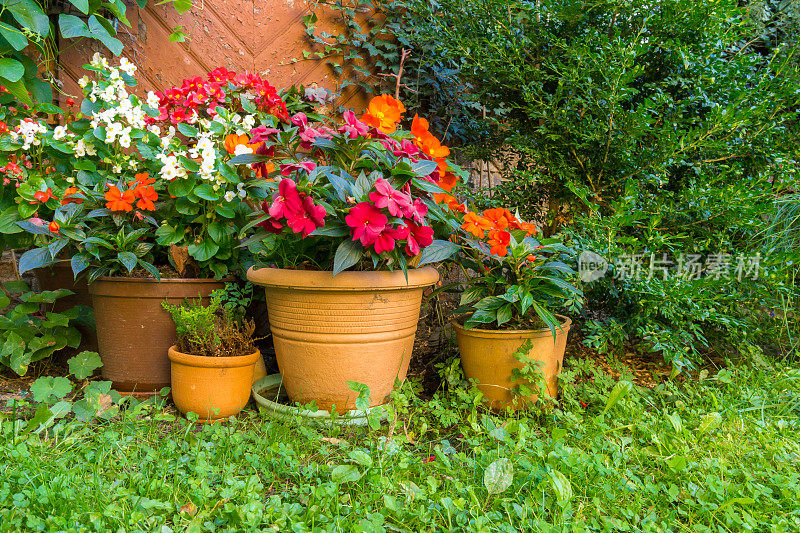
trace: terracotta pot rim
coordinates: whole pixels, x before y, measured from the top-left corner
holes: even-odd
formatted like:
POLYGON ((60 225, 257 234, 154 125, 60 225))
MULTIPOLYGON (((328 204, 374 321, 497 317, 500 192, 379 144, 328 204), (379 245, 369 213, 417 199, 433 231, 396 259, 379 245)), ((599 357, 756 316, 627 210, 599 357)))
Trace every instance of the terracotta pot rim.
POLYGON ((177 350, 175 344, 169 348, 168 355, 171 362, 194 367, 211 368, 233 368, 247 366, 254 364, 261 355, 260 350, 256 349, 256 351, 248 355, 241 356, 215 357, 201 356, 183 353, 177 350))
MULTIPOLYGON (((536 338, 546 336, 553 336, 549 327, 534 329, 526 329, 520 330, 516 329, 494 330, 481 329, 476 327, 468 329, 464 328, 457 318, 452 318, 450 322, 458 332, 468 336, 488 338, 515 337, 536 338)), ((572 321, 569 317, 555 313, 555 316, 562 320, 560 327, 561 329, 556 331, 556 334, 568 332, 571 326, 572 321)))
POLYGON ((103 276, 96 279, 95 282, 100 281, 120 282, 141 283, 160 283, 164 282, 175 283, 222 283, 233 280, 233 278, 228 277, 218 280, 214 278, 162 278, 159 280, 155 278, 143 278, 123 276, 103 276))
POLYGON ((435 284, 439 279, 439 271, 432 267, 408 268, 408 281, 402 271, 345 271, 333 276, 331 271, 296 270, 289 269, 267 268, 256 269, 252 266, 247 272, 247 279, 258 285, 269 287, 289 289, 315 289, 335 291, 367 291, 392 290, 425 287, 435 284))

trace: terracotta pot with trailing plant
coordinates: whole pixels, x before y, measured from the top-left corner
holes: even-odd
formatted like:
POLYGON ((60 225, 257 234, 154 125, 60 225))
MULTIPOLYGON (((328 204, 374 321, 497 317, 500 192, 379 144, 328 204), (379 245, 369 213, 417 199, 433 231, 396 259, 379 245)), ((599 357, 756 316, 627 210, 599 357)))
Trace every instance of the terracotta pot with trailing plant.
POLYGON ((576 274, 566 262, 573 257, 572 251, 555 239, 537 241, 535 225, 519 220, 505 208, 493 208, 480 212, 453 213, 459 228, 450 239, 458 248, 451 248, 452 258, 462 269, 464 279, 444 289, 461 291, 460 311, 464 316, 452 320, 465 376, 476 381, 484 397, 484 404, 493 409, 522 408, 535 403, 543 394, 555 398, 558 391, 557 376, 561 371, 571 319, 550 311, 557 306, 575 309, 579 307, 583 294, 568 281, 576 274))
POLYGON ((434 233, 450 234, 444 211, 452 198, 448 195, 462 171, 445 160, 449 152, 428 130, 427 121, 414 116, 410 133, 397 127, 405 110, 400 102, 385 94, 372 100, 360 120, 352 111, 345 112, 343 121, 317 116, 313 124, 304 112, 291 116, 292 126, 278 131, 266 131, 249 141, 267 139, 273 148, 269 155, 248 154, 234 158, 234 162, 276 165, 276 182, 266 184, 273 194, 250 224, 256 229, 247 241, 258 262, 248 273, 248 278, 265 289, 272 335, 285 390, 293 401, 305 403, 314 401, 319 409, 345 411, 355 408, 357 382, 369 387, 371 407, 384 403, 396 384, 407 376, 424 291, 440 278, 436 269, 420 266, 437 260, 451 244, 432 246, 434 233))
POLYGON ((171 315, 177 330, 177 343, 167 351, 171 367, 171 381, 172 399, 179 410, 185 414, 192 412, 198 415, 200 421, 211 421, 236 415, 248 402, 256 364, 262 358, 253 341, 254 323, 247 320, 238 320, 232 312, 221 305, 221 292, 216 292, 211 295, 208 305, 203 305, 199 300, 186 302, 176 306, 165 302, 163 306, 171 315))
POLYGON ((170 365, 166 353, 176 340, 175 328, 161 301, 177 304, 188 298, 199 298, 207 304, 210 292, 223 286, 222 280, 239 267, 239 233, 251 209, 243 202, 246 196, 257 198, 263 187, 254 169, 229 165, 233 150, 229 137, 239 138, 243 128, 273 125, 287 116, 285 106, 273 87, 256 75, 238 76, 222 68, 210 73, 202 84, 185 84, 171 92, 173 99, 151 92, 144 101, 127 93, 126 82, 132 82, 135 67, 127 60, 114 67, 97 55, 90 64, 92 78, 84 84, 83 118, 52 129, 46 126, 33 132, 38 142, 69 154, 59 161, 59 182, 44 176, 39 196, 52 208, 52 221, 34 217, 21 221, 22 228, 35 233, 42 240, 19 260, 26 269, 48 266, 58 253, 67 253, 74 276, 86 276, 92 298, 103 374, 121 392, 152 394, 170 385, 170 365), (199 92, 208 95, 202 107, 196 103, 199 92), (244 118, 236 113, 245 105, 251 112, 244 118))

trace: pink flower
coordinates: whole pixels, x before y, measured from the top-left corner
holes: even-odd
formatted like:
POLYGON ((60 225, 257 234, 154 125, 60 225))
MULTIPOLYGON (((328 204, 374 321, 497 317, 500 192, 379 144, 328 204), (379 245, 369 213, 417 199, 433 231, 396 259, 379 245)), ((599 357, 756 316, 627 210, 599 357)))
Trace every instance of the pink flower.
POLYGON ((311 128, 313 127, 309 127, 300 132, 299 136, 303 141, 300 146, 304 149, 309 149, 317 137, 330 139, 333 136, 321 129, 311 128))
POLYGON ((360 136, 365 136, 369 132, 370 127, 356 118, 355 114, 352 110, 344 111, 343 117, 346 123, 338 128, 339 133, 345 133, 349 138, 354 139, 360 136))
POLYGON ((405 250, 408 255, 412 257, 420 253, 421 249, 433 243, 433 229, 428 226, 418 225, 413 222, 409 221, 407 226, 408 232, 407 240, 405 250))
POLYGON ((37 226, 42 227, 45 225, 45 221, 42 219, 37 217, 33 217, 29 219, 29 222, 37 226))
POLYGON ((292 179, 287 178, 280 180, 278 192, 272 196, 272 202, 267 211, 273 218, 278 219, 291 216, 302 208, 302 204, 300 196, 297 190, 296 184, 292 179))
POLYGON ((393 149, 393 154, 398 157, 406 157, 412 160, 412 161, 416 161, 415 156, 419 153, 419 149, 413 142, 408 139, 402 139, 401 143, 399 148, 393 149))
POLYGON ((260 143, 265 141, 270 142, 269 136, 275 133, 279 133, 279 130, 272 128, 268 128, 263 125, 261 125, 256 128, 251 129, 250 134, 250 143, 255 144, 260 143))
POLYGON ((305 238, 312 232, 319 227, 323 227, 325 223, 324 218, 326 214, 324 207, 314 204, 313 200, 309 195, 303 199, 302 208, 287 218, 287 225, 291 228, 294 233, 302 233, 302 237, 305 238))
POLYGON ((352 228, 351 234, 353 240, 360 240, 363 246, 367 246, 373 243, 375 239, 384 229, 389 219, 375 206, 366 202, 361 202, 353 207, 345 218, 345 222, 352 228))
POLYGON ((395 228, 391 228, 387 226, 380 234, 376 236, 374 243, 374 251, 379 254, 385 252, 394 250, 397 239, 398 240, 404 239, 408 236, 409 230, 406 226, 399 226, 395 228))
POLYGON ((383 178, 378 178, 374 186, 377 192, 370 193, 369 198, 374 202, 376 207, 382 208, 386 207, 391 215, 400 217, 403 216, 405 210, 409 208, 412 204, 410 196, 396 190, 390 185, 388 181, 383 178))
POLYGON ((284 176, 288 176, 294 172, 302 169, 309 173, 314 170, 317 166, 315 162, 311 161, 302 161, 298 163, 294 163, 284 164, 280 165, 281 175, 284 176))
POLYGON ((303 130, 307 127, 307 116, 303 112, 298 112, 290 118, 291 123, 299 127, 303 130))
POLYGON ((404 209, 404 217, 413 219, 416 222, 421 224, 428 212, 428 206, 424 202, 419 199, 415 199, 414 202, 404 209))

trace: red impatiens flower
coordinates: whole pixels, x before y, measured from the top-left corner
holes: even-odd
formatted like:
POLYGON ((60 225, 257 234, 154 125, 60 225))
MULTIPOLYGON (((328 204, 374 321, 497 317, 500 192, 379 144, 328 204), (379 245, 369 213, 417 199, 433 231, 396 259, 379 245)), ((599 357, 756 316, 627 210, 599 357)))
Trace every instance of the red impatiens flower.
POLYGON ((407 226, 409 231, 406 244, 405 250, 408 255, 412 257, 420 253, 421 249, 430 245, 433 241, 433 236, 434 232, 432 228, 428 226, 418 225, 413 222, 409 221, 407 226))
POLYGON ((284 164, 280 165, 281 175, 284 176, 288 176, 297 171, 302 169, 309 173, 314 170, 317 166, 315 162, 311 161, 302 161, 298 163, 294 163, 284 164))
POLYGON ((134 193, 132 190, 128 190, 121 192, 118 187, 112 185, 108 185, 108 190, 105 195, 105 199, 107 200, 106 207, 112 211, 124 211, 128 212, 132 210, 132 204, 135 199, 134 193))
POLYGON ((382 208, 386 207, 391 215, 399 217, 403 216, 406 210, 412 206, 412 202, 410 196, 394 189, 386 179, 382 178, 378 178, 375 183, 374 187, 377 192, 370 193, 369 198, 374 202, 376 207, 382 208))
POLYGON ((287 178, 280 180, 278 191, 272 196, 272 202, 267 211, 274 219, 286 218, 289 217, 301 209, 302 203, 300 196, 297 190, 296 184, 292 179, 287 178))
POLYGON ((345 123, 337 129, 339 132, 344 134, 351 139, 355 139, 360 136, 366 136, 370 129, 368 125, 357 119, 355 113, 351 110, 343 112, 343 116, 345 123))
POLYGON ((345 222, 352 228, 351 232, 352 240, 360 240, 363 246, 368 246, 374 242, 377 237, 384 229, 388 221, 388 219, 378 208, 371 204, 366 202, 361 202, 350 209, 349 213, 345 218, 345 222))
POLYGON ((57 197, 53 195, 51 188, 48 187, 45 191, 38 191, 34 193, 34 199, 37 201, 31 201, 28 203, 34 204, 37 202, 44 203, 52 199, 57 199, 57 197))
POLYGON ((428 207, 423 201, 419 199, 415 199, 413 203, 406 208, 403 213, 404 217, 409 218, 420 224, 423 223, 424 219, 428 212, 428 207))
POLYGON ((314 204, 313 199, 308 196, 304 196, 302 203, 302 208, 287 217, 287 225, 291 228, 294 233, 302 233, 303 239, 319 227, 323 227, 325 224, 324 218, 326 214, 326 210, 322 206, 314 204))
POLYGON ((385 252, 394 250, 396 241, 404 239, 408 236, 409 230, 406 226, 400 226, 393 228, 386 226, 376 237, 373 244, 375 252, 379 254, 385 252))

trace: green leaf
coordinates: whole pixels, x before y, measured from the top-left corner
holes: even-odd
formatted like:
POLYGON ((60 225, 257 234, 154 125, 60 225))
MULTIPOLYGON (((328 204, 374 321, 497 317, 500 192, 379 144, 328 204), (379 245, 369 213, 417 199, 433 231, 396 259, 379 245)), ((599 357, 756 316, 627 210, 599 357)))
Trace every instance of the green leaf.
POLYGON ((206 183, 203 183, 194 189, 194 194, 203 199, 211 201, 217 201, 221 198, 222 194, 221 190, 215 191, 212 186, 206 183))
POLYGON ((88 15, 89 11, 89 0, 67 0, 83 13, 88 15))
POLYGON ((47 247, 43 247, 41 248, 35 248, 27 251, 20 257, 19 264, 19 273, 22 274, 31 270, 52 264, 53 260, 47 247))
POLYGON ((353 450, 348 453, 348 457, 355 462, 362 466, 367 467, 371 467, 373 463, 372 459, 369 454, 361 450, 353 450))
POLYGON ((94 371, 103 365, 99 356, 96 352, 88 351, 84 351, 68 360, 69 372, 79 379, 85 379, 92 375, 94 371))
POLYGON ((170 182, 168 186, 168 191, 172 196, 179 197, 187 196, 191 192, 195 186, 196 182, 193 178, 188 178, 184 179, 177 179, 170 182))
POLYGON ((205 261, 213 257, 219 249, 219 245, 214 242, 210 239, 205 239, 198 243, 193 243, 188 246, 188 251, 191 256, 198 261, 205 261))
POLYGON ((369 387, 365 384, 350 380, 348 380, 347 383, 349 389, 359 394, 355 402, 356 409, 363 411, 369 410, 370 402, 370 397, 371 393, 369 387))
POLYGON ((486 469, 484 473, 483 483, 489 494, 500 494, 509 488, 513 482, 514 470, 513 465, 509 459, 505 458, 501 458, 491 463, 486 469))
POLYGON ((0 76, 14 82, 19 81, 23 76, 25 69, 19 61, 9 58, 0 58, 0 76))
POLYGON ((350 231, 346 225, 335 222, 326 223, 326 225, 318 228, 309 235, 313 236, 319 236, 342 237, 349 235, 350 231))
POLYGON ((173 7, 178 14, 183 14, 191 10, 192 6, 192 0, 173 0, 173 7))
POLYGON ((331 472, 331 481, 338 484, 354 482, 361 478, 363 474, 355 465, 338 465, 333 468, 331 472))
POLYGON ((557 501, 562 508, 566 506, 573 497, 573 493, 571 484, 568 478, 557 470, 553 470, 550 474, 551 487, 556 495, 557 501))
POLYGON ((28 41, 24 34, 12 26, 5 23, 0 22, 0 36, 1 34, 16 51, 21 51, 28 46, 28 41))
POLYGON ((138 259, 134 253, 126 251, 118 252, 117 257, 118 259, 128 271, 128 273, 132 272, 136 266, 138 259))
POLYGON ((184 123, 180 123, 176 126, 179 132, 187 137, 197 137, 199 131, 194 127, 188 124, 184 123))
POLYGON ((614 387, 610 393, 606 401, 606 405, 603 412, 606 412, 619 402, 622 399, 631 391, 633 386, 630 381, 620 380, 614 387))
POLYGON ((497 311, 492 309, 479 309, 466 320, 464 324, 464 329, 471 329, 471 328, 481 324, 492 323, 497 319, 497 311))
POLYGON ((0 77, 0 83, 4 86, 19 100, 29 105, 33 105, 33 101, 28 93, 29 89, 23 81, 23 80, 12 81, 2 77, 0 77))
POLYGON ((221 243, 224 239, 226 235, 225 229, 221 223, 217 221, 215 221, 208 225, 207 230, 210 237, 217 243, 221 243))
POLYGON ((698 428, 699 435, 702 435, 710 431, 712 431, 721 425, 722 419, 721 414, 717 412, 713 412, 705 415, 701 418, 701 422, 698 428))
POLYGON ((158 227, 155 233, 157 243, 164 246, 168 246, 180 242, 184 237, 185 232, 181 229, 176 229, 169 225, 165 224, 158 227))
POLYGON ((62 37, 69 39, 69 38, 84 37, 92 37, 91 33, 86 23, 77 16, 64 14, 60 14, 58 20, 59 27, 62 37))
POLYGON ((33 0, 4 0, 2 3, 4 8, 8 10, 21 27, 26 28, 34 32, 43 37, 47 36, 50 32, 50 26, 49 19, 40 6, 39 3, 33 0))
POLYGON ((61 399, 72 391, 72 384, 67 377, 59 376, 55 377, 49 376, 44 376, 39 378, 31 385, 30 389, 35 401, 40 402, 46 402, 53 396, 58 399, 61 399))
POLYGON ((438 166, 436 162, 428 160, 421 159, 416 162, 410 162, 411 171, 417 176, 421 177, 425 177, 430 175, 438 166))
POLYGON ((359 242, 349 240, 345 240, 337 247, 334 258, 333 271, 334 276, 339 273, 356 264, 363 257, 363 248, 359 242))
POLYGON ((460 250, 460 246, 457 244, 449 241, 436 239, 428 246, 423 249, 420 255, 418 266, 422 266, 426 264, 441 262, 453 256, 460 250))
POLYGON ((88 26, 91 36, 103 43, 115 56, 118 56, 122 51, 124 47, 121 41, 113 36, 111 34, 96 14, 89 17, 88 26))

